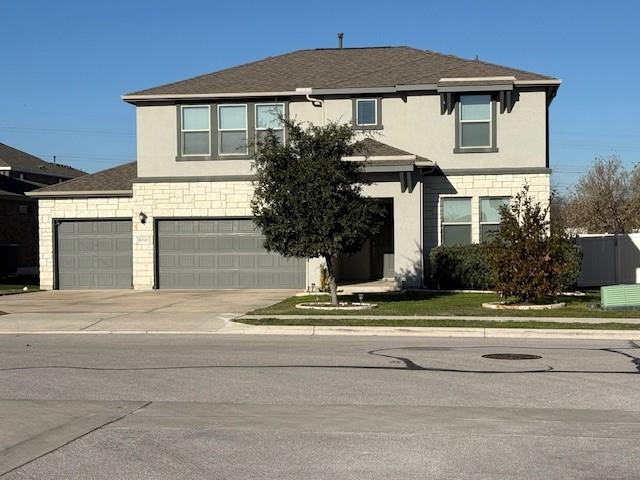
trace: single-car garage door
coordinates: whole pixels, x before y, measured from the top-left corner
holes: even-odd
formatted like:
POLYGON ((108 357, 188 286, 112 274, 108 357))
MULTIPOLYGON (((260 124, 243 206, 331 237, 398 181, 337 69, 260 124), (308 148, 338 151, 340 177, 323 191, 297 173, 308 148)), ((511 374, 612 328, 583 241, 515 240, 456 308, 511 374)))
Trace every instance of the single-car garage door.
POLYGON ((267 251, 263 246, 264 238, 251 219, 199 219, 197 220, 158 220, 157 229, 158 288, 190 289, 203 288, 305 288, 305 260, 286 258, 278 254, 267 251))
POLYGON ((130 220, 90 220, 86 221, 59 221, 56 226, 57 266, 57 286, 61 289, 116 289, 132 287, 132 224, 130 220))

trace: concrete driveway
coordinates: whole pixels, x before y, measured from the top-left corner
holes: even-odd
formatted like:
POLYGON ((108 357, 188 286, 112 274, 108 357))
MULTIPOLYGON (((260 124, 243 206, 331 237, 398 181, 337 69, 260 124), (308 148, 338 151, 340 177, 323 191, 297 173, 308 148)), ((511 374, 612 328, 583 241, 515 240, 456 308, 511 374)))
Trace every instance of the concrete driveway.
POLYGON ((200 331, 215 331, 224 327, 227 322, 252 310, 278 302, 296 293, 290 290, 162 290, 144 291, 122 290, 93 290, 89 291, 50 291, 4 296, 0 296, 0 311, 8 314, 0 316, 0 331, 72 331, 76 330, 97 331, 173 331, 177 330, 200 331))

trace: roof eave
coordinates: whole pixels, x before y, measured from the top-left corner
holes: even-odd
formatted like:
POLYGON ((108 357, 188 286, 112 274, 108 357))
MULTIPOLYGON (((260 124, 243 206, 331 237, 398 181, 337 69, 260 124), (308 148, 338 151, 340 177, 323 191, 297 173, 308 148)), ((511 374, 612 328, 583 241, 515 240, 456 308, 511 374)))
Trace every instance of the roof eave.
POLYGON ((121 96, 122 101, 134 104, 140 101, 166 101, 188 99, 204 99, 227 98, 260 97, 273 97, 301 95, 306 95, 304 93, 293 91, 270 91, 268 92, 245 92, 223 93, 189 94, 129 94, 121 96))
MULTIPOLYGON (((300 87, 293 90, 275 91, 233 92, 190 94, 171 93, 161 94, 128 94, 121 96, 122 100, 128 103, 135 104, 139 102, 197 100, 235 98, 300 96, 313 95, 335 95, 395 93, 429 91, 439 91, 438 83, 428 84, 401 84, 390 86, 364 87, 325 88, 307 87, 300 87)), ((503 79, 511 85, 533 87, 537 86, 544 87, 562 84, 560 79, 515 80, 515 77, 470 77, 468 78, 443 78, 439 82, 448 82, 454 80, 460 82, 468 81, 473 82, 494 82, 498 79, 503 79)), ((477 89, 477 84, 472 87, 477 89)))
POLYGON ((417 159, 416 155, 411 154, 409 155, 363 155, 345 156, 341 158, 344 161, 354 161, 358 162, 374 161, 414 161, 417 159))

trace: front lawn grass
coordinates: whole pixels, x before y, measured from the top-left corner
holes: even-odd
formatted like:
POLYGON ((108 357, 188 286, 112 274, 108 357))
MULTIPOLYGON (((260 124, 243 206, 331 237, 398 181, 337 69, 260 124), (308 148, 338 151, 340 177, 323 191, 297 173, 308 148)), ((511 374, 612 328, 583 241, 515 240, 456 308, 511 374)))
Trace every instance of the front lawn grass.
POLYGON ((19 284, 8 284, 0 283, 0 296, 4 295, 8 295, 20 293, 26 293, 30 292, 39 291, 39 287, 37 285, 19 284), (24 287, 28 288, 27 292, 23 291, 24 287))
POLYGON ((38 277, 34 275, 2 275, 0 278, 0 296, 21 293, 25 293, 39 291, 38 277), (28 290, 25 292, 23 287, 27 287, 28 290))
MULTIPOLYGON (((331 315, 343 318, 353 315, 365 315, 373 317, 382 315, 427 316, 480 316, 503 317, 581 317, 618 318, 640 318, 640 310, 603 310, 599 308, 600 297, 598 292, 589 292, 584 297, 560 297, 559 301, 565 302, 567 306, 561 309, 528 311, 510 310, 490 310, 482 307, 482 303, 499 300, 496 294, 480 293, 460 293, 409 291, 401 294, 364 294, 364 301, 378 304, 375 308, 365 311, 327 311, 298 309, 294 306, 298 303, 315 301, 317 297, 313 295, 296 297, 291 297, 277 304, 250 312, 249 314, 267 317, 274 315, 331 315)), ((350 301, 359 301, 355 296, 340 296, 341 300, 350 301)), ((327 300, 325 295, 319 298, 327 300)))

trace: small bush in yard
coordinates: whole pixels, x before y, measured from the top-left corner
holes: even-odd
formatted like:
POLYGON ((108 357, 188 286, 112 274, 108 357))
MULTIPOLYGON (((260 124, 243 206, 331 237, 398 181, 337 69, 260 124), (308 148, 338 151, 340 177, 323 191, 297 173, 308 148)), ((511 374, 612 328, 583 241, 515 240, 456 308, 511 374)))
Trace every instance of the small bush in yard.
POLYGON ((580 258, 567 235, 559 229, 550 228, 549 215, 549 207, 544 207, 533 199, 529 193, 529 187, 525 185, 523 189, 514 199, 512 205, 501 207, 501 228, 495 238, 489 245, 489 263, 496 281, 495 288, 503 298, 513 299, 518 302, 541 302, 550 297, 554 298, 578 278, 580 258))
POLYGON ((330 290, 330 281, 327 268, 325 265, 321 265, 320 270, 320 281, 319 290, 322 292, 329 292, 330 290))
POLYGON ((443 245, 432 249, 429 256, 430 260, 431 276, 434 287, 440 289, 479 289, 484 290, 493 288, 494 282, 488 260, 488 244, 472 244, 470 245, 449 246, 443 245))

